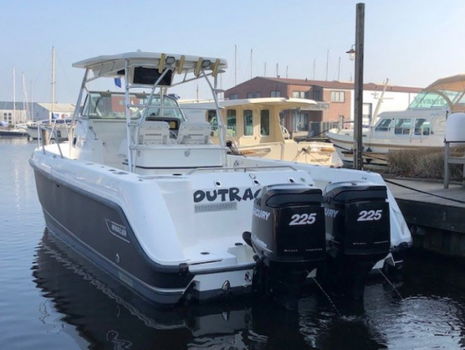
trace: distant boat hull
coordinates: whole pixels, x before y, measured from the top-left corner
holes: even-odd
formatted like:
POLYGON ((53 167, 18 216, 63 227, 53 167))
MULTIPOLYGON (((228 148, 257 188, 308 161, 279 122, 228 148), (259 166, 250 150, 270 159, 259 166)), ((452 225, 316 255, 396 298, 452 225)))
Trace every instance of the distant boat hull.
POLYGON ((27 132, 26 131, 22 129, 13 128, 11 129, 0 129, 0 136, 21 137, 27 136, 27 132))
MULTIPOLYGON (((67 134, 67 126, 65 125, 57 125, 55 128, 56 136, 57 134, 58 139, 62 140, 66 140, 68 139, 67 134)), ((28 125, 27 128, 27 134, 30 139, 37 140, 38 138, 38 127, 33 125, 28 125)), ((52 134, 52 139, 56 138, 52 134)))
MULTIPOLYGON (((438 141, 438 138, 429 138, 424 144, 421 139, 411 141, 411 136, 405 140, 399 139, 384 139, 372 137, 370 138, 368 134, 364 132, 363 137, 363 160, 365 164, 386 166, 388 162, 388 154, 393 151, 410 150, 414 150, 437 149, 443 146, 442 140, 438 141)), ((333 132, 331 131, 326 134, 333 144, 339 156, 345 165, 349 165, 353 163, 353 159, 354 155, 353 150, 353 135, 352 131, 347 131, 343 134, 342 132, 333 132)))

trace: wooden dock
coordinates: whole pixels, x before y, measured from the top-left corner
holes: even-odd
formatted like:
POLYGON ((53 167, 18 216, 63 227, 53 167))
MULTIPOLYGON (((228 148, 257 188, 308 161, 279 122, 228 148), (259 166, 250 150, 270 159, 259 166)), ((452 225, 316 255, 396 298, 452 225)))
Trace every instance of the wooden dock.
POLYGON ((411 229, 414 240, 414 246, 447 255, 458 256, 465 257, 465 187, 458 185, 450 185, 449 189, 444 189, 442 182, 436 182, 412 180, 387 179, 389 187, 397 201, 402 212, 408 224, 411 229), (410 189, 411 187, 419 191, 410 189))

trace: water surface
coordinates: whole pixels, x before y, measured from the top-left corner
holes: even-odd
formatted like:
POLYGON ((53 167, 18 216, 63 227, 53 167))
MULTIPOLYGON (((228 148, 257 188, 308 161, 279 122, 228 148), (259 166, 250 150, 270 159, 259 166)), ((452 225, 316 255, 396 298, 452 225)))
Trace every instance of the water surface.
POLYGON ((313 290, 300 300, 297 311, 287 311, 269 300, 249 298, 205 305, 183 306, 168 310, 155 309, 126 293, 107 286, 93 269, 69 254, 53 241, 45 231, 44 222, 36 194, 33 174, 27 160, 36 144, 22 139, 0 139, 0 287, 0 349, 274 349, 465 349, 465 283, 463 263, 417 254, 411 256, 406 265, 403 277, 395 282, 402 299, 393 290, 391 286, 379 278, 367 285, 363 310, 336 303, 341 313, 336 312, 318 290, 313 290))

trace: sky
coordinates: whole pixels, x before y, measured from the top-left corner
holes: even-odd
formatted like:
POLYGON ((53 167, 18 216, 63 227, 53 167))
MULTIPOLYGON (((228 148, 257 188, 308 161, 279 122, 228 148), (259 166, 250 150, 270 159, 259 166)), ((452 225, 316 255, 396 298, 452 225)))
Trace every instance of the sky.
MULTIPOLYGON (((22 101, 25 93, 35 101, 46 102, 51 101, 51 47, 56 49, 56 86, 57 102, 72 103, 76 101, 83 71, 71 66, 76 61, 104 54, 113 54, 139 50, 227 58, 229 67, 221 79, 221 88, 226 89, 234 86, 234 48, 237 44, 237 83, 247 80, 252 76, 263 76, 266 63, 266 76, 275 76, 278 62, 280 76, 291 78, 326 79, 326 64, 329 51, 327 80, 338 80, 338 62, 341 57, 340 81, 349 81, 353 75, 353 63, 345 52, 355 43, 355 6, 358 1, 346 0, 253 0, 217 1, 209 0, 145 1, 99 0, 87 1, 24 0, 20 1, 0 0, 0 100, 13 100, 13 66, 16 72, 16 99, 22 101), (249 57, 252 49, 253 53, 252 66, 249 57)), ((366 0, 365 5, 365 82, 381 83, 388 77, 390 84, 423 87, 441 77, 465 73, 465 24, 465 0, 432 0, 366 0)), ((196 98, 196 83, 173 91, 185 98, 196 98)), ((202 82, 199 87, 199 98, 210 98, 207 88, 202 82)))

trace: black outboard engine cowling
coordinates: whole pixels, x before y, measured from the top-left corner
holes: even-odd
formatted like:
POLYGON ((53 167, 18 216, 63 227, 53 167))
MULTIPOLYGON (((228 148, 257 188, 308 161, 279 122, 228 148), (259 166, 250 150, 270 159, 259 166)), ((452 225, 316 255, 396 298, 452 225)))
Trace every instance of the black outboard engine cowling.
POLYGON ((308 274, 325 259, 325 226, 324 211, 322 205, 322 191, 307 185, 293 184, 277 184, 263 187, 254 202, 252 225, 251 243, 257 258, 257 266, 254 278, 255 288, 265 292, 273 291, 273 294, 300 294, 300 288, 308 274))
POLYGON ((324 201, 326 224, 326 230, 329 239, 327 249, 329 259, 325 278, 332 280, 332 288, 341 289, 355 299, 361 299, 363 295, 365 280, 368 273, 378 261, 387 256, 390 250, 390 228, 389 205, 387 201, 387 191, 385 186, 358 182, 342 182, 328 185, 324 197, 324 201))

